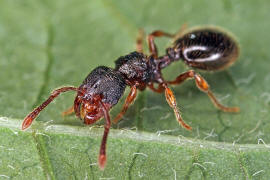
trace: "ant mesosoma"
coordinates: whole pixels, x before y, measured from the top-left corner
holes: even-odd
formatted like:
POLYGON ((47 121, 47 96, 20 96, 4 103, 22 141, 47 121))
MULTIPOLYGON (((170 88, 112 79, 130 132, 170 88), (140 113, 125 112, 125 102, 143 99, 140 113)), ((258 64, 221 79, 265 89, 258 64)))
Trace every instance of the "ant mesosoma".
POLYGON ((109 67, 101 66, 97 67, 90 73, 79 87, 62 87, 53 91, 47 100, 25 117, 22 126, 23 130, 29 127, 33 121, 42 110, 62 92, 71 91, 76 91, 77 95, 74 102, 74 106, 62 114, 67 115, 75 111, 76 116, 81 119, 85 124, 89 125, 94 123, 101 118, 105 117, 104 133, 101 144, 98 161, 100 169, 104 169, 106 162, 106 143, 111 123, 109 111, 119 101, 125 90, 126 86, 130 86, 131 90, 125 101, 122 110, 115 118, 113 122, 116 123, 120 120, 130 105, 135 100, 137 93, 137 89, 144 90, 147 86, 153 91, 159 93, 165 92, 166 101, 174 111, 176 118, 181 125, 188 130, 192 128, 182 120, 174 95, 168 85, 173 85, 180 84, 186 80, 191 78, 195 80, 196 85, 200 90, 208 95, 214 105, 219 109, 226 112, 239 112, 239 107, 226 107, 219 103, 210 89, 208 84, 204 78, 193 70, 189 70, 177 76, 175 80, 171 81, 164 81, 161 70, 165 68, 173 62, 182 59, 188 66, 202 70, 211 71, 221 70, 231 65, 237 58, 239 54, 239 49, 237 44, 232 37, 222 31, 212 27, 208 27, 190 30, 185 33, 181 30, 175 35, 159 31, 155 31, 148 35, 148 44, 150 52, 149 56, 143 54, 143 32, 137 39, 137 51, 131 53, 127 55, 122 56, 115 61, 116 65, 114 69, 109 67), (171 47, 166 49, 166 54, 159 57, 154 38, 163 36, 175 39, 171 47), (159 85, 156 88, 154 82, 159 85))

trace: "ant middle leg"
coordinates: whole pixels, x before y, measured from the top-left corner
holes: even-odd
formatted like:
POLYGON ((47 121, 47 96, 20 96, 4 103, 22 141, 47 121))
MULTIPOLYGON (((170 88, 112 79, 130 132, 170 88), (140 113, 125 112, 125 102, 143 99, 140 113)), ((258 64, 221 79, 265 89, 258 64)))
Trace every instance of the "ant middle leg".
POLYGON ((125 102, 121 111, 118 115, 114 118, 113 123, 117 123, 123 116, 126 112, 128 108, 134 101, 136 97, 137 93, 137 88, 135 84, 134 86, 132 86, 129 94, 125 101, 125 102))
POLYGON ((151 82, 148 84, 148 86, 151 90, 155 92, 160 93, 164 92, 165 89, 162 84, 159 84, 157 88, 153 86, 155 85, 151 82))
POLYGON ((210 89, 210 87, 205 79, 200 75, 192 70, 190 70, 181 74, 173 81, 167 81, 168 84, 177 85, 175 84, 180 84, 186 80, 190 78, 193 78, 195 81, 196 85, 198 88, 198 89, 207 94, 210 99, 215 106, 217 108, 225 112, 238 112, 240 111, 239 107, 227 107, 221 104, 218 100, 214 95, 210 89))
POLYGON ((193 129, 189 125, 185 123, 181 116, 179 109, 177 106, 177 104, 176 100, 172 91, 167 85, 166 83, 161 84, 164 86, 165 92, 166 101, 167 101, 171 108, 173 108, 174 112, 175 115, 180 125, 186 129, 189 130, 193 129))

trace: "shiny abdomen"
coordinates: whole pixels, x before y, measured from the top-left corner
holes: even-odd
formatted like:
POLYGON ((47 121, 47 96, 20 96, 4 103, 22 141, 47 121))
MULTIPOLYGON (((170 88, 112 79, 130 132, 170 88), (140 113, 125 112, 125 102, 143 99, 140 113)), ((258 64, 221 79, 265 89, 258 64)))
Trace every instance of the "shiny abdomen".
POLYGON ((239 49, 237 44, 235 40, 230 36, 226 33, 214 28, 206 28, 204 29, 200 29, 191 31, 185 34, 176 40, 173 47, 174 51, 180 54, 180 58, 184 60, 185 63, 192 67, 204 70, 208 70, 212 71, 224 69, 230 65, 238 58, 239 54, 239 49))

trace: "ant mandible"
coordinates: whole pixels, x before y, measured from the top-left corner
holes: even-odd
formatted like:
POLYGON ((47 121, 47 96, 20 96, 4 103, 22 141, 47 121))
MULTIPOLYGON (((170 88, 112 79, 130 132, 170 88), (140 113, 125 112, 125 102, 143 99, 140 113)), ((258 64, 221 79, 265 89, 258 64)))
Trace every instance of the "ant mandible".
POLYGON ((69 91, 76 91, 77 95, 74 101, 74 106, 62 114, 67 115, 75 111, 76 116, 81 119, 87 125, 93 124, 102 117, 105 117, 104 133, 101 144, 98 160, 100 169, 104 169, 106 162, 106 143, 111 123, 109 111, 119 101, 125 90, 126 86, 130 86, 131 90, 125 101, 122 109, 112 122, 117 123, 125 113, 130 105, 135 100, 137 93, 137 89, 144 90, 147 86, 153 91, 159 93, 165 92, 166 101, 173 110, 179 124, 188 130, 192 128, 182 120, 173 92, 168 85, 173 85, 180 84, 186 80, 191 78, 195 80, 196 85, 200 90, 208 95, 214 105, 219 109, 226 112, 239 112, 239 107, 226 107, 220 104, 210 89, 208 84, 204 78, 193 70, 189 70, 177 76, 175 80, 171 81, 164 80, 161 71, 173 62, 182 59, 188 66, 202 70, 211 71, 221 70, 226 68, 232 64, 238 58, 239 52, 238 46, 234 39, 226 33, 216 28, 209 27, 190 30, 183 34, 183 28, 176 34, 171 34, 161 31, 155 31, 148 35, 148 44, 150 52, 149 56, 143 54, 143 32, 137 39, 137 51, 121 57, 115 61, 115 69, 103 66, 99 66, 92 71, 78 88, 70 86, 60 88, 53 91, 48 99, 26 116, 22 125, 23 130, 29 127, 33 121, 41 111, 61 93, 69 91), (175 39, 171 47, 166 49, 166 54, 159 57, 157 48, 154 39, 163 36, 175 39), (155 88, 154 83, 158 84, 155 88))

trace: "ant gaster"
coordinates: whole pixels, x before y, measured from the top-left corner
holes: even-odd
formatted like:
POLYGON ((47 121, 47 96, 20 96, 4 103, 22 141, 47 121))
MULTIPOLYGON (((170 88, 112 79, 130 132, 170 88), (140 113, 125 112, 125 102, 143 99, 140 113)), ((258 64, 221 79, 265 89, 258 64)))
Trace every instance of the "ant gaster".
POLYGON ((22 129, 28 128, 32 122, 42 110, 62 92, 71 91, 76 91, 77 95, 74 102, 74 106, 62 114, 66 115, 75 111, 76 116, 81 119, 85 124, 89 125, 94 123, 101 118, 105 118, 104 132, 101 144, 98 161, 100 169, 104 169, 106 162, 106 144, 107 138, 111 124, 111 119, 109 113, 110 109, 119 101, 125 90, 126 86, 130 86, 130 92, 126 99, 121 111, 112 122, 117 123, 122 117, 127 110, 130 104, 135 100, 137 93, 137 89, 142 90, 148 87, 155 92, 161 93, 165 92, 166 101, 173 110, 179 124, 188 130, 192 128, 182 120, 173 92, 168 86, 179 84, 190 78, 195 80, 196 85, 200 90, 208 95, 214 105, 219 109, 226 112, 239 112, 239 107, 226 107, 220 104, 210 89, 208 84, 204 78, 193 70, 189 70, 180 74, 175 80, 171 81, 164 80, 161 71, 173 62, 182 59, 188 66, 202 70, 211 71, 221 70, 232 64, 237 58, 239 54, 239 49, 237 44, 232 37, 222 31, 212 27, 208 27, 190 30, 183 34, 183 29, 178 33, 174 35, 160 31, 155 31, 148 35, 148 44, 150 52, 149 57, 142 52, 143 36, 142 30, 137 40, 137 51, 131 53, 125 56, 118 58, 115 62, 116 65, 114 69, 109 67, 101 66, 97 67, 90 73, 79 87, 62 87, 53 91, 47 100, 25 117, 22 125, 22 129), (158 51, 154 39, 163 36, 175 39, 171 47, 167 48, 164 56, 158 56, 158 51), (156 88, 153 84, 157 84, 156 88))

